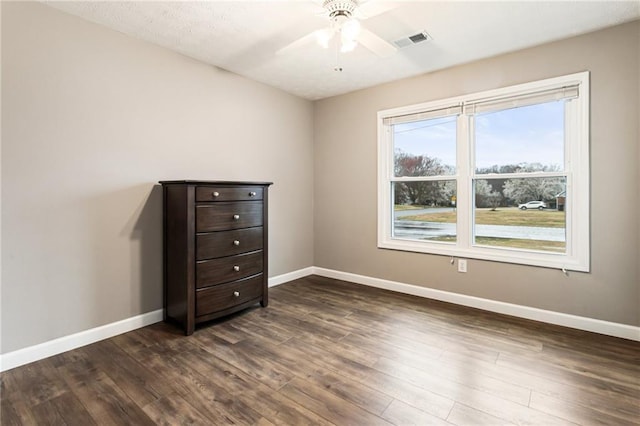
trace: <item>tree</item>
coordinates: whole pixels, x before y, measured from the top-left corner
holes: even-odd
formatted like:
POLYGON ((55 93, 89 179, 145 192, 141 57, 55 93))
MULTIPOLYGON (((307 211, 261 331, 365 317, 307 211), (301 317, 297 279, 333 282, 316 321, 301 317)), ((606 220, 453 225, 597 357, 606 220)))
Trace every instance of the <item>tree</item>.
POLYGON ((506 181, 503 188, 503 195, 517 203, 521 203, 534 200, 544 201, 552 199, 559 193, 564 190, 564 182, 563 178, 556 177, 552 178, 525 178, 511 179, 506 181))
POLYGON ((491 184, 486 180, 482 179, 475 181, 475 202, 477 208, 485 208, 490 207, 493 211, 499 206, 503 199, 503 195, 499 192, 494 190, 491 184))
POLYGON ((396 176, 414 177, 427 176, 433 176, 450 174, 451 167, 442 164, 439 159, 430 157, 426 155, 413 155, 400 150, 396 150, 395 154, 394 171, 396 176))
POLYGON ((395 187, 395 200, 396 204, 405 204, 438 206, 450 205, 452 197, 455 193, 456 188, 455 181, 447 181, 442 180, 438 181, 410 182, 397 183, 395 187))
MULTIPOLYGON (((451 197, 455 192, 455 181, 440 180, 438 181, 412 182, 397 183, 395 186, 394 197, 395 204, 434 205, 449 205, 451 197)), ((437 176, 452 174, 452 167, 443 165, 439 159, 430 157, 426 155, 413 155, 397 149, 395 153, 394 170, 395 176, 412 177, 437 176)))

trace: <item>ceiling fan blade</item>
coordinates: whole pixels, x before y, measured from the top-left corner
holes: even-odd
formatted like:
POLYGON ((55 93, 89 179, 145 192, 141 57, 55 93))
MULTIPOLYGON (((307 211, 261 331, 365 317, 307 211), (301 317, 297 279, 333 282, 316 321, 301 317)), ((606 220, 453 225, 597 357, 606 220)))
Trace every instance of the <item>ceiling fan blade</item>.
POLYGON ((318 30, 310 33, 304 36, 276 51, 276 55, 284 55, 317 42, 318 38, 318 33, 324 30, 318 30))
POLYGON ((384 58, 393 55, 397 50, 397 48, 370 31, 362 27, 357 41, 365 47, 377 55, 384 58))
POLYGON ((369 0, 365 2, 361 2, 355 12, 356 18, 365 20, 363 19, 371 18, 375 16, 380 15, 394 9, 400 6, 394 2, 373 0, 369 0))

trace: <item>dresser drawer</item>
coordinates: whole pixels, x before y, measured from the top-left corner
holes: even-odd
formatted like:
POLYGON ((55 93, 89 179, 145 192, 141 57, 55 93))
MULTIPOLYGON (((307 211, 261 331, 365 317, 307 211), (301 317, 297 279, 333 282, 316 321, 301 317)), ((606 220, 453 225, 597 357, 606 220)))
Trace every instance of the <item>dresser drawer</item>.
POLYGON ((251 227, 262 226, 263 222, 262 218, 263 206, 261 201, 253 202, 226 202, 206 204, 196 206, 196 232, 208 232, 251 227))
POLYGON ((227 309, 251 300, 262 297, 263 291, 263 274, 241 280, 196 290, 196 316, 200 316, 227 309))
POLYGON ((252 228, 215 232, 204 234, 200 234, 196 236, 196 260, 203 260, 240 254, 263 249, 263 227, 252 228))
POLYGON ((198 262, 196 266, 196 288, 200 288, 240 279, 261 273, 263 270, 263 253, 261 249, 260 251, 233 256, 207 260, 198 262))
POLYGON ((263 187, 246 186, 236 187, 212 186, 200 186, 196 188, 196 202, 223 201, 235 201, 258 200, 262 200, 264 191, 263 187))

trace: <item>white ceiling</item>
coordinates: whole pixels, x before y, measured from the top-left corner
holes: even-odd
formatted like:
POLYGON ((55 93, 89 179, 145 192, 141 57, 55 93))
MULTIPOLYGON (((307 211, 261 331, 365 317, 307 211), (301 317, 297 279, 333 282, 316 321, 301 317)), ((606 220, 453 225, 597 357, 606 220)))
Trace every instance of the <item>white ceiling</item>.
POLYGON ((282 55, 276 55, 276 51, 310 32, 328 26, 327 18, 319 16, 322 0, 270 1, 177 1, 173 2, 129 1, 99 1, 45 2, 50 6, 119 31, 311 100, 337 95, 387 82, 588 32, 640 18, 640 0, 619 1, 394 1, 371 0, 367 2, 395 6, 391 10, 362 21, 363 26, 389 42, 425 30, 434 39, 398 51, 390 57, 380 58, 360 45, 352 52, 339 55, 340 72, 334 71, 336 63, 336 49, 323 49, 314 43, 282 55))

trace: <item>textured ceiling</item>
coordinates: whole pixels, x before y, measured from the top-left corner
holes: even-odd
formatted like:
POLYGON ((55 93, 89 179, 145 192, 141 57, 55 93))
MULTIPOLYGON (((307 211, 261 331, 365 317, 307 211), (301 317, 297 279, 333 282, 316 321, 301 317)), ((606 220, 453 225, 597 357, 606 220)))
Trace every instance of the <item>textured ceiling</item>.
POLYGON ((319 16, 321 0, 271 1, 183 1, 171 2, 131 1, 100 1, 44 2, 52 7, 161 46, 311 100, 337 95, 387 82, 588 32, 640 18, 640 1, 501 1, 495 2, 473 1, 390 1, 370 0, 362 6, 391 8, 391 10, 362 21, 364 27, 390 42, 426 29, 432 40, 401 49, 391 56, 382 59, 360 45, 353 52, 337 55, 336 49, 323 49, 314 43, 278 56, 276 52, 298 38, 328 25, 327 18, 319 16), (337 63, 343 68, 341 72, 333 70, 337 63))

